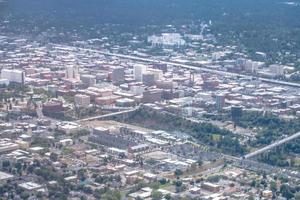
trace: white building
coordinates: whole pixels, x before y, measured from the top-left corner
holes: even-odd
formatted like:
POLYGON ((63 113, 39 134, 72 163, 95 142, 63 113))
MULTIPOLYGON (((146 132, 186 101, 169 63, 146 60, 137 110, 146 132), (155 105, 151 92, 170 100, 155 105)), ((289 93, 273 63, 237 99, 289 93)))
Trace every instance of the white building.
POLYGON ((86 95, 78 94, 77 93, 74 97, 75 104, 80 107, 88 107, 90 104, 90 96, 86 95))
POLYGON ((6 79, 10 82, 8 83, 15 83, 24 84, 25 80, 25 75, 24 71, 20 70, 12 69, 2 69, 1 72, 1 79, 6 79))
POLYGON ((160 36, 154 36, 156 35, 150 36, 148 38, 148 42, 149 42, 154 46, 172 47, 178 46, 182 46, 186 44, 185 40, 184 40, 180 34, 176 33, 162 33, 162 35, 160 36))
POLYGON ((159 69, 156 69, 150 68, 148 69, 147 70, 147 71, 153 73, 155 77, 155 81, 162 79, 163 79, 163 71, 159 69))
POLYGON ((269 71, 273 74, 277 76, 278 76, 284 75, 284 66, 282 65, 272 64, 274 65, 270 65, 269 67, 269 71))
POLYGON ((79 69, 79 67, 77 66, 66 66, 65 78, 71 80, 80 80, 79 69))
POLYGON ((9 80, 7 79, 0 79, 0 87, 3 85, 8 86, 9 84, 9 80))
POLYGON ((2 138, 1 140, 0 138, 0 154, 1 154, 13 151, 18 149, 19 147, 19 145, 15 143, 12 142, 11 139, 6 138, 2 138))
POLYGON ((62 132, 67 134, 71 134, 76 132, 77 131, 81 129, 81 126, 79 124, 72 122, 58 122, 57 125, 57 129, 62 132))
POLYGON ((142 64, 135 64, 134 67, 134 79, 137 81, 141 82, 142 80, 142 74, 146 72, 147 70, 147 66, 142 64))
POLYGON ((263 63, 255 61, 249 60, 247 60, 245 64, 245 71, 253 73, 256 73, 260 67, 261 67, 263 63))

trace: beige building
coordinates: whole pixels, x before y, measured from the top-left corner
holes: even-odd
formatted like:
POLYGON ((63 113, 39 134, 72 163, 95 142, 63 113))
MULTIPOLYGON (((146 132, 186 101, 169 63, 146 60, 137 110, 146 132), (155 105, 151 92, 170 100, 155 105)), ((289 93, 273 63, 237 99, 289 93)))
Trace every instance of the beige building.
POLYGON ((78 94, 74 96, 74 99, 76 106, 83 107, 88 107, 90 104, 90 96, 81 94, 78 94))

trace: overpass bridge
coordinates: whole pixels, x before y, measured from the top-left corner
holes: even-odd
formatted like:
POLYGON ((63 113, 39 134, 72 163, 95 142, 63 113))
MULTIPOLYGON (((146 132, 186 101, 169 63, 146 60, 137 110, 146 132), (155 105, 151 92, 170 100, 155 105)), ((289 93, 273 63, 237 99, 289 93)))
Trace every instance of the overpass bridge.
POLYGON ((134 107, 136 108, 120 111, 111 113, 103 115, 102 115, 91 117, 86 118, 75 121, 78 123, 90 121, 96 120, 100 120, 111 119, 115 117, 123 117, 139 109, 139 107, 134 107))
POLYGON ((292 135, 277 141, 276 141, 273 143, 269 145, 255 151, 245 155, 246 156, 243 156, 244 159, 248 159, 256 156, 272 149, 288 142, 292 140, 296 139, 300 137, 300 132, 298 132, 292 135))

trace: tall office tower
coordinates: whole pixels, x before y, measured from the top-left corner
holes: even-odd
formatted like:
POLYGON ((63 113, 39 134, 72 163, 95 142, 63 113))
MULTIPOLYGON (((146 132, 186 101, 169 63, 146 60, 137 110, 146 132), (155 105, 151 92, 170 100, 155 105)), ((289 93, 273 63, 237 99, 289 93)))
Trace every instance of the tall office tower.
POLYGON ((225 95, 223 94, 216 94, 216 106, 218 111, 221 111, 225 105, 225 95))
POLYGON ((24 84, 25 80, 25 72, 21 70, 11 69, 2 69, 1 72, 1 79, 5 79, 9 81, 9 83, 13 83, 24 84))
POLYGON ((146 72, 142 74, 142 81, 144 85, 149 86, 153 86, 155 83, 155 74, 150 72, 146 72))
POLYGON ((261 63, 256 61, 247 60, 245 64, 245 71, 253 73, 255 73, 259 70, 258 69, 261 65, 261 63))
POLYGON ((141 82, 142 80, 142 74, 146 72, 147 70, 147 66, 142 64, 137 64, 135 65, 134 66, 134 79, 137 81, 141 82))
POLYGON ((125 79, 125 69, 122 67, 113 67, 112 70, 112 82, 115 84, 120 84, 124 83, 125 79))
POLYGON ((238 122, 242 116, 243 108, 240 106, 232 106, 231 109, 231 115, 232 119, 234 122, 238 122))
POLYGON ((246 64, 246 59, 242 58, 238 58, 236 61, 235 65, 237 65, 235 66, 241 68, 239 69, 244 69, 246 64))
POLYGON ((79 67, 77 66, 66 66, 66 70, 65 77, 67 79, 71 79, 80 80, 79 69, 79 67))

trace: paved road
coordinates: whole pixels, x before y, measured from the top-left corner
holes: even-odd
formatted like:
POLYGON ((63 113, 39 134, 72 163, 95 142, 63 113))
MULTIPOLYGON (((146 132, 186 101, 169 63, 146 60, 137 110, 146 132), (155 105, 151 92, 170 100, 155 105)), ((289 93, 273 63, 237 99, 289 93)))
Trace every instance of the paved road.
POLYGON ((245 159, 248 159, 255 156, 263 153, 276 147, 288 142, 297 138, 300 137, 300 132, 298 132, 294 134, 283 139, 276 141, 273 143, 267 146, 255 151, 244 156, 245 159))
POLYGON ((77 123, 89 121, 96 120, 98 120, 106 118, 120 115, 130 113, 137 110, 139 108, 137 107, 132 109, 116 112, 103 115, 96 116, 94 117, 90 117, 82 119, 76 121, 77 123))
POLYGON ((62 45, 54 44, 54 48, 68 50, 72 50, 74 51, 79 50, 87 52, 92 52, 100 54, 107 56, 112 56, 120 58, 133 60, 152 63, 166 64, 182 68, 200 72, 207 72, 221 75, 225 76, 240 77, 251 79, 255 78, 261 81, 275 84, 288 86, 295 87, 299 87, 300 89, 300 84, 284 81, 275 80, 275 79, 264 78, 236 73, 229 72, 218 70, 208 68, 204 66, 196 66, 189 64, 184 64, 176 62, 165 61, 152 59, 148 58, 144 58, 136 56, 112 53, 105 51, 98 50, 86 48, 75 47, 66 45, 62 45))

